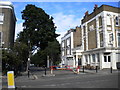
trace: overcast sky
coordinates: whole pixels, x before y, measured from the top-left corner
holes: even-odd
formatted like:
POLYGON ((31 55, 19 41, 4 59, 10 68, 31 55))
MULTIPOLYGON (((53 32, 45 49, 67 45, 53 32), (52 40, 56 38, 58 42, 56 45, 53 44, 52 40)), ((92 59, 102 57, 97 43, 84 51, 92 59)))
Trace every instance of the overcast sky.
POLYGON ((17 20, 16 26, 15 39, 17 35, 20 31, 22 31, 23 27, 22 29, 22 23, 24 22, 21 17, 21 11, 23 11, 24 10, 26 5, 28 4, 32 4, 37 6, 38 7, 42 8, 46 13, 50 15, 54 18, 54 22, 57 27, 56 33, 61 34, 58 38, 57 38, 59 42, 61 42, 61 38, 67 31, 68 30, 71 28, 75 28, 76 26, 80 26, 81 22, 81 20, 83 17, 85 12, 88 10, 90 14, 92 12, 95 4, 97 4, 99 6, 103 5, 101 4, 109 5, 113 6, 118 7, 118 2, 12 2, 14 7, 17 20))

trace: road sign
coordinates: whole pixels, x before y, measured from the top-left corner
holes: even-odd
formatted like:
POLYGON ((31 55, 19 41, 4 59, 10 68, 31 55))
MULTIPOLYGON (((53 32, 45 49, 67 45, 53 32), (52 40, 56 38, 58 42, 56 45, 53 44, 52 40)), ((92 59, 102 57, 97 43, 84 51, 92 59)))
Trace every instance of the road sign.
POLYGON ((8 86, 8 88, 15 88, 14 75, 14 71, 8 71, 7 74, 8 86))

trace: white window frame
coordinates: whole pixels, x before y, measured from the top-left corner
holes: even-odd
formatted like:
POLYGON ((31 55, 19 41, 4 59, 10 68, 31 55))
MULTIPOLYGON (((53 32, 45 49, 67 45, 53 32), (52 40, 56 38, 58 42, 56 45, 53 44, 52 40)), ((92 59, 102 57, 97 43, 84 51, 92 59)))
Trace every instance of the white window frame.
POLYGON ((4 14, 2 13, 0 13, 0 24, 3 24, 4 18, 4 14))
POLYGON ((104 54, 104 58, 106 56, 106 62, 105 61, 104 59, 105 64, 106 63, 109 63, 108 62, 108 57, 110 57, 110 63, 111 61, 111 55, 105 55, 104 54))
POLYGON ((64 41, 62 41, 62 48, 64 48, 64 41))
POLYGON ((67 46, 71 45, 70 44, 70 38, 68 38, 67 41, 67 46))
POLYGON ((90 25, 89 28, 90 31, 93 31, 94 29, 94 25, 90 25))
POLYGON ((120 32, 117 32, 117 36, 118 47, 120 47, 119 42, 119 41, 118 37, 120 37, 120 36, 118 36, 118 34, 120 34, 120 32))
POLYGON ((64 51, 62 51, 62 56, 64 56, 64 51))
POLYGON ((92 54, 92 62, 96 62, 95 54, 92 54))
POLYGON ((111 32, 107 34, 109 35, 108 38, 109 36, 109 41, 108 45, 111 46, 113 46, 114 36, 113 38, 113 33, 111 32))
POLYGON ((107 25, 111 25, 111 17, 107 15, 107 25))

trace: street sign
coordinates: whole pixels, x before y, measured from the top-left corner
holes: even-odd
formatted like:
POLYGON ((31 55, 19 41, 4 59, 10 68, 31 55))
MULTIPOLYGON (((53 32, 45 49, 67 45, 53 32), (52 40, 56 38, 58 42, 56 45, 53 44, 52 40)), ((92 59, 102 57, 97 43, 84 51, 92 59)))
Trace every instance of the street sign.
POLYGON ((8 88, 15 88, 14 75, 14 71, 8 71, 7 74, 8 86, 8 88))

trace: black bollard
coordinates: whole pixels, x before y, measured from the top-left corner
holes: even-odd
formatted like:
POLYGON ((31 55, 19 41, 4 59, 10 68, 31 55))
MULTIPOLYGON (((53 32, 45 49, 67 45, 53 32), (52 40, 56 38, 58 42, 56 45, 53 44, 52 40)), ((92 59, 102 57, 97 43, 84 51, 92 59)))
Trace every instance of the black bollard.
POLYGON ((45 68, 45 76, 46 74, 46 66, 45 68))
POLYGON ((84 65, 83 67, 83 74, 84 72, 84 65))
POLYGON ((28 68, 28 79, 30 74, 29 70, 28 68))
POLYGON ((112 72, 112 66, 111 68, 111 74, 112 72))
POLYGON ((96 74, 97 72, 97 67, 99 66, 96 66, 96 74))

